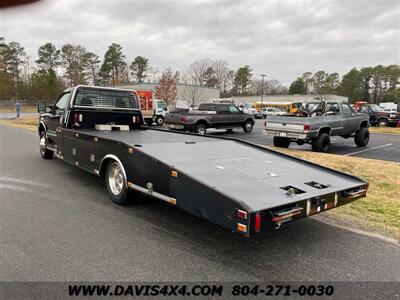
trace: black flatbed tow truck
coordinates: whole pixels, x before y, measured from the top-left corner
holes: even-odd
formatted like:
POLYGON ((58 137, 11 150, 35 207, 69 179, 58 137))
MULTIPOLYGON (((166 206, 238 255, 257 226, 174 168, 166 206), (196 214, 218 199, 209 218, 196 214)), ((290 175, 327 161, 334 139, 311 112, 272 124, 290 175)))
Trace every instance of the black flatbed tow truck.
POLYGON ((223 227, 246 236, 279 227, 284 223, 312 215, 337 207, 366 196, 368 183, 354 176, 331 169, 238 139, 190 134, 149 128, 144 125, 143 117, 138 107, 138 98, 135 91, 85 86, 78 86, 65 91, 54 105, 46 108, 44 103, 38 104, 41 113, 39 129, 41 156, 46 159, 56 157, 105 179, 109 196, 116 204, 124 204, 138 196, 137 192, 156 198, 196 216, 204 218, 223 227))

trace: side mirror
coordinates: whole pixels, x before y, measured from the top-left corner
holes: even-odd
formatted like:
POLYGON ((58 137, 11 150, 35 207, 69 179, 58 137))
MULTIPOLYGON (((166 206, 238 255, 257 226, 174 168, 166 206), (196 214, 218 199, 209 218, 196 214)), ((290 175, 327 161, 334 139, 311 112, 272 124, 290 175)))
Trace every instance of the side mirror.
POLYGON ((38 104, 38 113, 42 114, 46 113, 46 102, 42 101, 41 100, 38 104))

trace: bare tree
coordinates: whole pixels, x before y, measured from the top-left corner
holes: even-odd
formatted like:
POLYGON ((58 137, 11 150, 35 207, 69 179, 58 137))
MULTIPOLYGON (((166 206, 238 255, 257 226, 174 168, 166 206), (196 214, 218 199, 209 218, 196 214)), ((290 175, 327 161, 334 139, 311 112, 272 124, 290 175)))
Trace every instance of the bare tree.
POLYGON ((190 65, 190 69, 188 74, 192 83, 200 86, 204 86, 205 84, 207 74, 206 73, 207 69, 213 66, 213 64, 212 60, 208 59, 199 59, 195 61, 190 65))
POLYGON ((183 92, 182 92, 184 99, 188 101, 189 105, 193 108, 197 106, 203 99, 204 93, 205 95, 205 91, 203 88, 196 85, 185 85, 183 88, 183 92))
POLYGON ((158 82, 160 78, 160 70, 151 66, 150 66, 147 73, 148 73, 148 77, 147 75, 148 80, 151 80, 151 82, 158 82))
MULTIPOLYGON (((285 87, 283 87, 279 81, 275 79, 271 79, 264 82, 264 95, 276 95, 281 94, 286 91, 285 87)), ((263 90, 262 85, 262 81, 261 79, 257 79, 252 82, 251 92, 257 95, 261 95, 263 90)))
POLYGON ((87 68, 88 76, 94 85, 98 85, 98 75, 100 59, 99 58, 96 54, 91 52, 87 52, 86 54, 87 68))
POLYGON ((216 60, 213 64, 213 69, 215 73, 215 75, 217 79, 217 86, 220 90, 224 96, 227 92, 230 87, 231 88, 232 84, 233 76, 232 70, 229 69, 228 64, 226 61, 219 59, 220 60, 216 60))

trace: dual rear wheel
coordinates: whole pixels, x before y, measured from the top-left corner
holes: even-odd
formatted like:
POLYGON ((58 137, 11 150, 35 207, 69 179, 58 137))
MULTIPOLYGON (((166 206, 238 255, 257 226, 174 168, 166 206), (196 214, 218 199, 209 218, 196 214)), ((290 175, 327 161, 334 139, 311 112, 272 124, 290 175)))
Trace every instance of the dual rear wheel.
POLYGON ((128 189, 127 183, 127 179, 125 171, 121 163, 115 160, 110 160, 107 165, 105 173, 105 178, 106 186, 110 199, 115 203, 119 205, 125 205, 129 203, 130 197, 133 193, 128 189))

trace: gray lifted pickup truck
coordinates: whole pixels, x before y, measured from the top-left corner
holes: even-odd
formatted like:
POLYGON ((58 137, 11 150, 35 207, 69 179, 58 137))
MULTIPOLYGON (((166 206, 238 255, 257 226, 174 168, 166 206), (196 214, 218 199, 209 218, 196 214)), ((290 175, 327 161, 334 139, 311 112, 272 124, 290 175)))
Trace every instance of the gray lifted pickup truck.
POLYGON ((265 124, 265 133, 274 135, 273 146, 287 148, 291 142, 295 142, 299 145, 303 145, 304 143, 308 143, 312 145, 312 150, 319 152, 327 152, 330 145, 330 136, 340 136, 346 139, 353 137, 356 145, 360 147, 366 146, 369 142, 368 119, 368 115, 364 114, 356 114, 348 103, 330 101, 326 103, 326 110, 321 116, 309 116, 305 117, 291 116, 275 116, 267 117, 265 124))
POLYGON ((166 114, 164 119, 165 125, 172 129, 190 131, 195 132, 200 135, 206 134, 208 128, 225 129, 231 132, 233 128, 243 128, 244 132, 251 132, 254 125, 254 117, 243 112, 233 104, 219 103, 202 103, 197 110, 189 111, 186 110, 174 112, 166 114))

